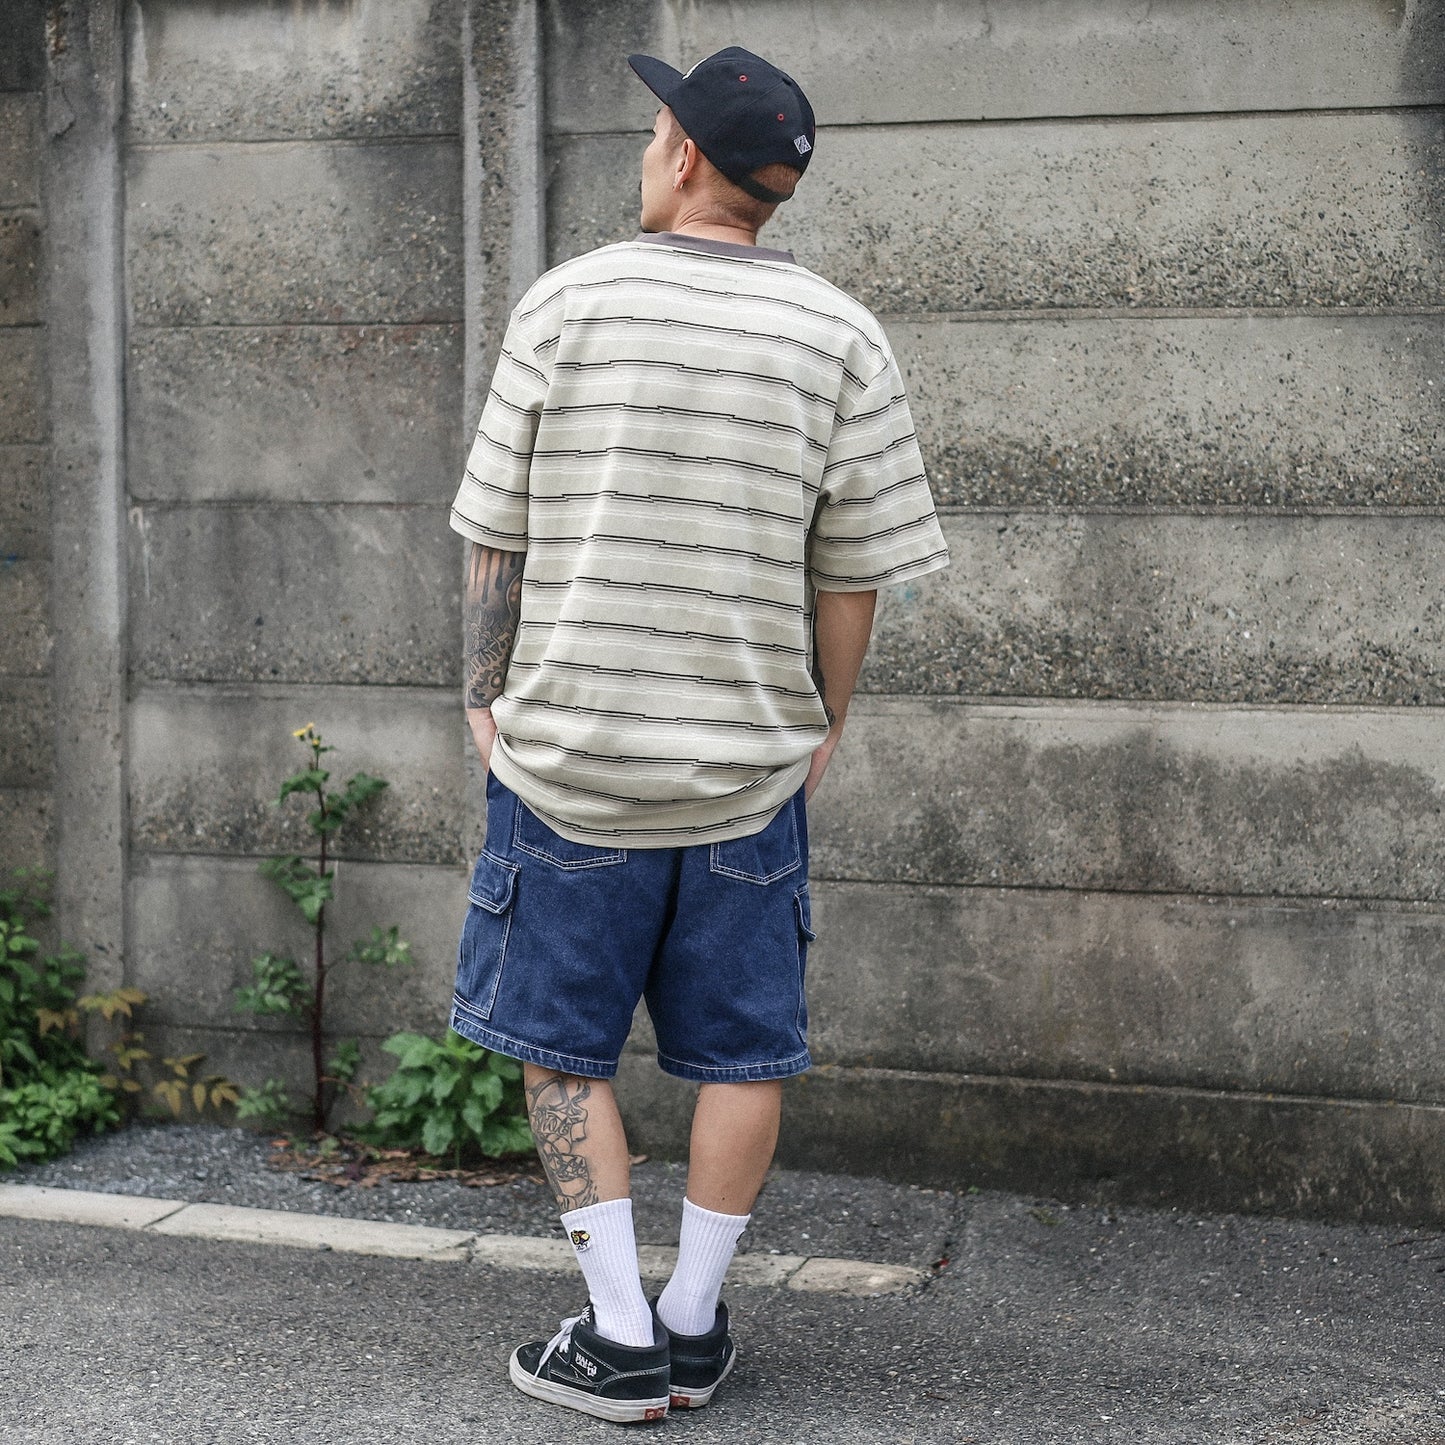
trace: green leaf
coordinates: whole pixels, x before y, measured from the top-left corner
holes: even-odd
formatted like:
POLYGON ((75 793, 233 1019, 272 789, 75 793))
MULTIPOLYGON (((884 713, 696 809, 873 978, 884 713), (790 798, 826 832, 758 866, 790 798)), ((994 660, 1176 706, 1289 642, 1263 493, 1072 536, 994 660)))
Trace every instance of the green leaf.
POLYGON ((317 768, 311 768, 295 774, 283 781, 276 803, 278 807, 291 795, 298 792, 311 792, 323 787, 330 777, 329 771, 317 768))
POLYGON ((432 1040, 421 1035, 402 1033, 394 1036, 383 1044, 383 1048, 397 1056, 400 1068, 411 1069, 425 1066, 431 1063, 435 1054, 439 1052, 438 1047, 432 1040))
POLYGON ((341 800, 348 810, 361 804, 387 788, 389 784, 387 780, 364 773, 360 771, 349 780, 341 796, 341 800))
POLYGON ((394 926, 385 931, 374 925, 369 940, 356 940, 346 956, 348 960, 390 967, 411 963, 410 945, 399 937, 399 930, 394 926))
POLYGON ((258 1089, 246 1089, 242 1093, 236 1108, 237 1118, 255 1118, 272 1122, 282 1122, 291 1111, 291 1105, 283 1084, 279 1079, 267 1079, 258 1089))
POLYGON ((355 1039, 339 1041, 332 1056, 327 1065, 328 1072, 332 1077, 347 1082, 352 1081, 359 1067, 361 1051, 359 1041, 355 1039))
POLYGON ((474 1076, 471 1086, 471 1093, 489 1113, 497 1109, 501 1104, 504 1092, 504 1083, 497 1075, 490 1073, 479 1073, 474 1076))
POLYGON ((446 1114, 434 1112, 428 1116, 422 1130, 422 1146, 427 1153, 434 1155, 443 1155, 451 1149, 455 1135, 455 1128, 452 1118, 446 1114))
POLYGON ((309 923, 315 924, 326 903, 332 899, 334 872, 320 873, 297 855, 288 855, 264 860, 257 869, 262 875, 280 886, 298 907, 309 923))
POLYGON ((447 1098, 461 1081, 462 1073, 453 1067, 443 1066, 435 1070, 432 1081, 431 1094, 434 1103, 440 1104, 447 1098))
POLYGON ((308 1012, 312 1003, 312 991, 295 960, 267 952, 252 961, 254 985, 250 987, 237 987, 234 991, 234 1009, 259 1015, 286 1015, 301 1016, 308 1012))

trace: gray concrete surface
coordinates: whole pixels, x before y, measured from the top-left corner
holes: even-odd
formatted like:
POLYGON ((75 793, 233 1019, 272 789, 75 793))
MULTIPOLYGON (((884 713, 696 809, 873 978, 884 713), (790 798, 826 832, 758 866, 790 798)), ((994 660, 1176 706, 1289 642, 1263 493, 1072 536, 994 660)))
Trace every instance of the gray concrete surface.
MULTIPOLYGON (((38 1165, 26 1165, 0 1176, 0 1182, 71 1191, 81 1203, 98 1195, 224 1206, 318 1216, 563 1241, 553 1198, 534 1161, 524 1160, 517 1176, 477 1188, 445 1177, 421 1184, 382 1178, 364 1187, 342 1187, 304 1172, 269 1168, 274 1153, 268 1133, 206 1124, 137 1126, 79 1141, 72 1152, 38 1165)), ((739 1250, 765 1256, 789 1253, 930 1268, 955 1216, 958 1200, 949 1192, 838 1174, 774 1169, 739 1250)), ((639 1243, 649 1247, 676 1246, 686 1173, 684 1165, 646 1159, 632 1167, 632 1184, 639 1243)))
POLYGON ((131 335, 127 371, 128 405, 134 421, 127 435, 129 487, 135 500, 449 503, 454 487, 461 386, 461 329, 457 324, 377 326, 137 328, 131 335))
POLYGON ((143 325, 205 325, 302 322, 445 322, 460 318, 460 158, 454 140, 418 140, 252 144, 231 141, 211 146, 134 147, 129 151, 126 190, 129 297, 134 322, 143 325))
MULTIPOLYGON (((727 1442, 900 1442, 987 1445, 1438 1445, 1445 1437, 1439 1237, 1424 1234, 1131 1211, 1081 1211, 1027 1198, 985 1194, 964 1199, 934 1245, 949 1262, 914 1296, 856 1301, 773 1289, 731 1290, 741 1357, 734 1376, 705 1411, 669 1419, 657 1434, 727 1442)), ((379 1259, 15 1221, 0 1244, 0 1377, 6 1382, 7 1437, 18 1445, 135 1445, 160 1438, 232 1442, 474 1440, 538 1445, 615 1437, 615 1428, 523 1398, 505 1381, 505 1357, 519 1339, 549 1334, 580 1303, 575 1279, 456 1264, 379 1259)), ((810 1207, 826 1215, 834 1202, 824 1190, 810 1207)))
POLYGON ((1441 395, 1445 341, 1434 317, 1387 313, 1337 316, 1262 312, 1237 316, 1205 315, 1116 318, 907 319, 889 322, 937 498, 944 503, 1014 507, 1190 506, 1307 507, 1441 505, 1445 442, 1441 395))
POLYGON ((0 93, 0 131, 0 875, 13 867, 49 863, 52 840, 53 726, 49 672, 51 646, 48 607, 50 541, 46 497, 48 361, 42 299, 44 214, 41 198, 42 159, 38 9, 27 3, 7 8, 0 20, 0 93))
POLYGON ((55 728, 54 853, 56 911, 65 940, 89 957, 88 987, 100 992, 124 983, 126 605, 123 361, 124 303, 119 125, 125 101, 119 0, 54 4, 46 15, 43 183, 46 237, 45 313, 49 368, 51 619, 57 626, 52 664, 55 728))
POLYGON ((460 0, 433 0, 404 5, 365 0, 356 5, 297 8, 276 0, 235 7, 198 7, 183 0, 134 0, 127 9, 127 42, 132 57, 127 133, 133 143, 348 137, 363 138, 458 132, 461 97, 456 81, 460 35, 460 0), (235 83, 238 68, 248 77, 244 87, 235 83))
POLYGON ((53 830, 54 812, 52 796, 48 789, 27 787, 0 787, 0 865, 8 873, 11 868, 35 867, 35 860, 53 857, 54 834, 53 830))
POLYGON ((49 525, 45 472, 47 456, 44 446, 22 443, 0 443, 0 533, 4 555, 45 556, 49 549, 49 525))
POLYGON ((447 527, 445 507, 288 503, 275 505, 176 505, 133 508, 129 518, 132 668, 145 677, 179 681, 370 684, 397 686, 452 685, 457 668, 461 574, 459 541, 447 527))
POLYGON ((0 443, 21 444, 43 441, 47 434, 45 369, 43 332, 34 327, 8 327, 0 330, 0 443))
POLYGON ((0 212, 0 325, 37 325, 41 320, 39 295, 41 230, 38 210, 0 212))
POLYGON ((1181 703, 984 703, 863 695, 851 705, 848 737, 814 801, 811 839, 816 876, 833 879, 1350 899, 1440 900, 1445 859, 1445 759, 1439 747, 1439 719, 1432 709, 1251 709, 1181 703))
POLYGON ((463 836, 462 759, 465 725, 457 689, 388 687, 360 693, 355 687, 271 686, 262 697, 235 687, 151 684, 138 690, 133 706, 137 724, 132 777, 132 837, 138 847, 156 855, 214 854, 241 862, 272 851, 301 851, 311 836, 306 827, 307 806, 299 798, 282 808, 273 806, 282 778, 302 767, 309 755, 290 734, 313 720, 335 752, 324 757, 337 785, 360 771, 387 778, 390 786, 334 838, 334 856, 411 863, 469 864, 474 853, 463 836))
POLYGON ((756 0, 677 5, 668 0, 613 0, 579 23, 572 0, 546 0, 549 113, 558 132, 645 129, 656 106, 641 86, 621 87, 598 59, 644 50, 683 68, 743 36, 757 53, 783 55, 821 114, 836 124, 1344 108, 1439 104, 1445 68, 1445 18, 1435 4, 1362 6, 1353 0, 1311 0, 1306 13, 1289 0, 1270 0, 1241 7, 1226 0, 1178 0, 1144 7, 1126 0, 1040 6, 1033 0, 973 0, 941 6, 930 0, 890 0, 885 12, 869 0, 815 0, 806 7, 756 0))
POLYGON ((808 960, 812 1050, 829 1063, 868 1067, 886 1059, 902 1068, 1126 1084, 1153 1083, 1435 1103, 1445 1102, 1445 1059, 1440 1058, 1437 1020, 1445 1013, 1445 978, 1436 964, 1445 952, 1445 919, 1407 910, 1319 909, 1298 903, 1070 892, 1067 898, 1025 889, 944 888, 814 881, 813 920, 820 937, 808 960))
POLYGON ((52 564, 46 559, 9 556, 0 560, 0 604, 8 619, 8 625, 0 637, 0 674, 29 678, 44 676, 49 670, 52 640, 49 618, 48 595, 52 564))
POLYGON ((942 518, 953 561, 946 571, 884 593, 861 685, 876 692, 1067 697, 1189 699, 1204 702, 1439 705, 1445 701, 1445 609, 1434 584, 1445 549, 1445 520, 1430 515, 1279 516, 956 512, 942 518))
POLYGON ((7 677, 0 680, 0 787, 31 787, 49 783, 52 764, 51 727, 53 722, 48 679, 7 677))
MULTIPOLYGON (((132 878, 130 900, 135 915, 139 962, 132 980, 155 1000, 146 1009, 147 1027, 157 1021, 185 1026, 277 1029, 279 1022, 235 1014, 232 988, 252 981, 251 959, 264 949, 301 958, 310 956, 311 934, 304 921, 280 891, 245 862, 227 859, 159 856, 146 858, 132 878), (208 960, 204 971, 193 970, 192 987, 180 993, 171 984, 198 956, 208 960)), ((345 963, 327 984, 329 1025, 339 1034, 363 1033, 381 1038, 402 1027, 437 1033, 445 1026, 454 979, 457 939, 466 908, 466 868, 347 862, 340 864, 334 904, 328 907, 334 959, 339 960, 355 938, 368 939, 372 926, 400 926, 413 951, 414 965, 389 969, 345 963)))
POLYGON ((13 0, 0 11, 0 91, 37 91, 43 83, 44 69, 42 40, 45 10, 44 0, 13 0))
POLYGON ((41 169, 39 151, 40 125, 40 99, 38 94, 21 92, 0 94, 0 207, 35 206, 39 203, 41 169))
MULTIPOLYGON (((843 1159, 876 1175, 941 1188, 1039 1189, 1082 1204, 1165 1206, 1185 1200, 1194 1208, 1271 1213, 1294 1217, 1439 1226, 1445 1222, 1445 1106, 1153 1084, 1147 1085, 823 1064, 790 1084, 777 1158, 789 1169, 827 1170, 843 1159)), ((684 1154, 692 1096, 640 1052, 627 1051, 619 1068, 618 1098, 635 1145, 672 1159, 684 1154)))
MULTIPOLYGON (((1445 259, 1435 236, 1412 221, 1441 205, 1445 176, 1437 162, 1445 136, 1438 114, 1414 112, 1222 116, 1078 123, 837 125, 835 112, 818 111, 823 123, 805 184, 769 225, 767 234, 879 313, 895 314, 1039 308, 1404 306, 1438 304, 1445 294, 1445 259)), ((554 135, 550 147, 554 203, 549 216, 549 249, 557 260, 635 234, 637 162, 650 130, 620 134, 554 135)))

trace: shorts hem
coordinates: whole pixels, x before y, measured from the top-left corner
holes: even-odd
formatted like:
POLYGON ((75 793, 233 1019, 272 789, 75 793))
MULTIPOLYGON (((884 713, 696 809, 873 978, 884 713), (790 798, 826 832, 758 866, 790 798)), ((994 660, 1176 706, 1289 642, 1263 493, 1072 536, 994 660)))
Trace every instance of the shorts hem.
POLYGON ((672 1058, 659 1050, 657 1056, 658 1065, 665 1073, 688 1081, 721 1083, 738 1082, 756 1082, 792 1077, 807 1071, 812 1067, 811 1055, 806 1050, 789 1058, 771 1062, 730 1066, 699 1065, 672 1058))
POLYGON ((596 1078, 612 1078, 616 1073, 617 1063, 566 1054, 527 1043, 476 1022, 465 1010, 465 1005, 454 1001, 449 1025, 456 1033, 485 1048, 508 1057, 574 1076, 596 1078))

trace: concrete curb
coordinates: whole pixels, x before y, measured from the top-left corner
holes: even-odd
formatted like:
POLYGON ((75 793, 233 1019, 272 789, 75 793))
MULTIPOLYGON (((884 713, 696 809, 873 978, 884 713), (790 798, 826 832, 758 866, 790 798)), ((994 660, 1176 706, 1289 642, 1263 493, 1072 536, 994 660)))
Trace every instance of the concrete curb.
MULTIPOLYGON (((490 1234, 291 1212, 36 1186, 0 1184, 0 1216, 113 1228, 224 1242, 241 1242, 424 1261, 470 1262, 502 1268, 559 1272, 576 1267, 572 1249, 565 1240, 490 1234)), ((735 1287, 777 1287, 809 1292, 864 1297, 901 1293, 924 1282, 929 1272, 916 1267, 868 1261, 773 1254, 740 1254, 733 1259, 727 1281, 735 1287)), ((676 1260, 675 1248, 644 1245, 639 1247, 639 1263, 644 1279, 667 1279, 676 1260)))

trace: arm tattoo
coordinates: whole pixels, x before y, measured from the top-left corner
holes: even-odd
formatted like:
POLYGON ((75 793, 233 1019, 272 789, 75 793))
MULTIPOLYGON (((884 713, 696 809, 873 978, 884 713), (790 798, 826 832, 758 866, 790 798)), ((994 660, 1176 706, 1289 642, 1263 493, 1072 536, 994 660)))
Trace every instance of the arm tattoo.
POLYGON ((469 708, 488 707, 502 692, 520 618, 524 553, 503 551, 469 542, 463 598, 465 671, 465 705, 469 708))
POLYGON ((836 722, 836 716, 834 710, 828 705, 825 695, 826 685, 822 669, 821 659, 815 638, 811 670, 811 676, 816 688, 823 707, 828 725, 831 730, 836 722))
POLYGON ((582 1080, 556 1075, 527 1090, 529 1119, 540 1158, 560 1209, 565 1212, 600 1202, 587 1157, 580 1151, 587 1139, 587 1113, 585 1102, 590 1096, 590 1086, 582 1080))

